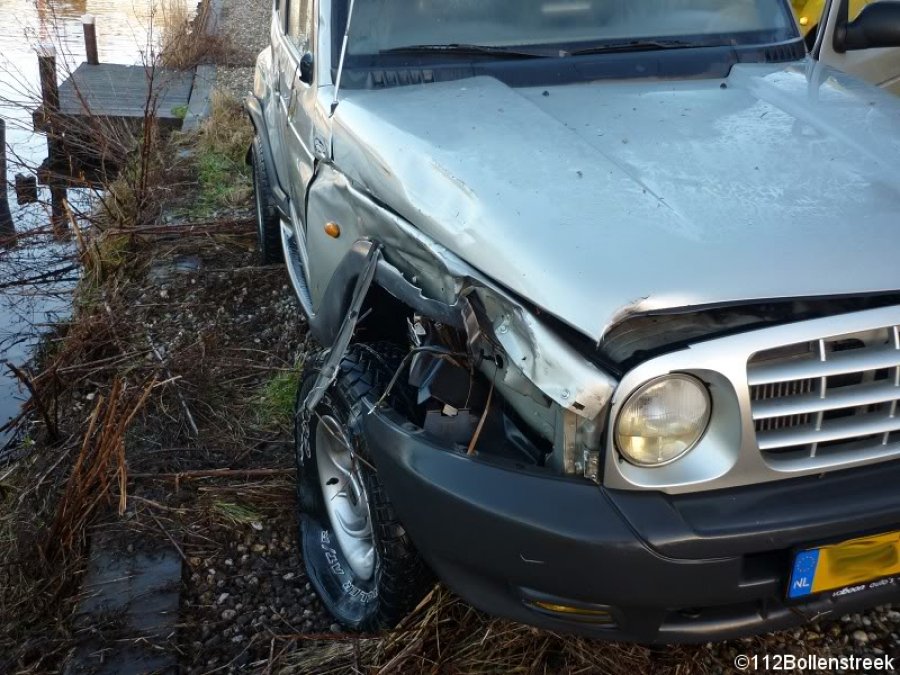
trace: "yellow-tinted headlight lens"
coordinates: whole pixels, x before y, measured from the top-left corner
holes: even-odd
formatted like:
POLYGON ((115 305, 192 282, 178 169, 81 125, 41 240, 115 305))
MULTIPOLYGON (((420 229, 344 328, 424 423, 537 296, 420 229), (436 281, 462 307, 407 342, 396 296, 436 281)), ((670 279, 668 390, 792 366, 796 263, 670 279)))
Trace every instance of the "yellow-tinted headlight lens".
POLYGON ((696 446, 708 427, 711 411, 711 404, 708 392, 703 383, 691 376, 678 374, 663 377, 649 382, 633 393, 619 413, 615 429, 615 437, 618 450, 626 460, 635 465, 647 467, 661 466, 679 459, 696 446))

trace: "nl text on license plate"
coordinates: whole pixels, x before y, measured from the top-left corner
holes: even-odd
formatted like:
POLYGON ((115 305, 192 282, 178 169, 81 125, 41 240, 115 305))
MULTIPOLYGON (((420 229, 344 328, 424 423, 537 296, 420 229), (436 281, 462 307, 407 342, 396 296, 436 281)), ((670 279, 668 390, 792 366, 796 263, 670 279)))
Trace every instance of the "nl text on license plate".
POLYGON ((801 599, 823 593, 832 592, 834 596, 850 594, 900 582, 900 531, 891 533, 855 539, 836 544, 800 551, 794 558, 788 594, 789 599, 801 599))

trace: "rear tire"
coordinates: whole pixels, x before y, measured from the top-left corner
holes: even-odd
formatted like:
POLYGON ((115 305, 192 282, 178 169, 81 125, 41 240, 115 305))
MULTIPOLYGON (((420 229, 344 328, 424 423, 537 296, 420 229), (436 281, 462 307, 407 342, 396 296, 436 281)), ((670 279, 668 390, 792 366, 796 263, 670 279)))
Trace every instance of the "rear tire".
MULTIPOLYGON (((297 458, 301 545, 308 577, 324 605, 339 623, 351 630, 370 631, 393 627, 420 601, 433 583, 432 575, 420 557, 396 513, 373 466, 359 419, 368 410, 366 399, 373 401, 384 391, 405 353, 393 344, 353 345, 342 361, 337 379, 313 413, 306 412, 302 406, 320 371, 321 360, 305 370, 298 393, 295 420, 295 449, 297 458)), ((389 404, 402 412, 411 411, 403 385, 396 385, 389 404)))
POLYGON ((280 220, 273 200, 270 180, 261 149, 260 140, 255 137, 251 149, 251 164, 253 173, 254 193, 258 234, 258 250, 260 261, 263 265, 280 263, 284 261, 284 254, 281 236, 280 220))

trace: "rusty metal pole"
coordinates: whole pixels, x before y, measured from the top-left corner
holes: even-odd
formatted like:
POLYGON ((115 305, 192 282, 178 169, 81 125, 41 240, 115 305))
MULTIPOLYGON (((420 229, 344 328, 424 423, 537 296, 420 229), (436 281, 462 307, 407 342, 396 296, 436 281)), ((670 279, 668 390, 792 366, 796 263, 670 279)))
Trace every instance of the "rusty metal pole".
POLYGON ((89 13, 82 16, 82 23, 85 43, 86 59, 87 63, 91 65, 99 65, 99 59, 95 21, 95 17, 89 13))
POLYGON ((4 119, 0 117, 0 241, 9 237, 15 234, 15 230, 8 199, 9 187, 7 176, 6 139, 6 123, 4 119))

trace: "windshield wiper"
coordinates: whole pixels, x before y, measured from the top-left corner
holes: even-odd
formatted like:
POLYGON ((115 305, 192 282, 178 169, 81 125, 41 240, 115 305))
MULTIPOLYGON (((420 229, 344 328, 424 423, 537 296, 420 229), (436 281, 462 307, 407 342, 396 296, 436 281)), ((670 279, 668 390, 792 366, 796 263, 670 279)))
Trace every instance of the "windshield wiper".
POLYGON ((559 51, 548 52, 532 51, 526 51, 518 49, 476 44, 457 44, 432 44, 412 45, 381 50, 379 54, 443 54, 464 56, 481 55, 492 56, 503 59, 523 59, 550 58, 562 56, 559 51))
POLYGON ((673 40, 637 40, 635 41, 600 44, 567 52, 571 56, 624 52, 653 51, 710 46, 701 43, 673 40))

